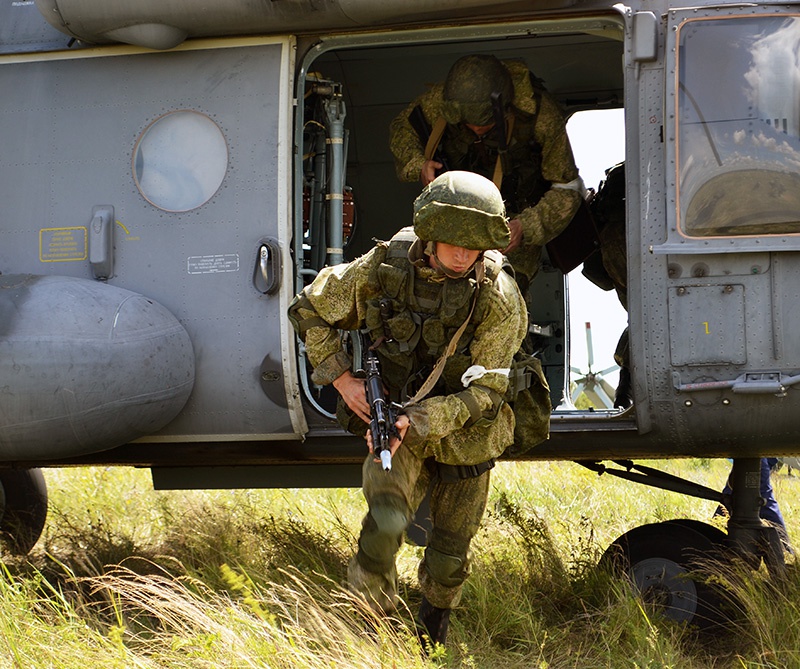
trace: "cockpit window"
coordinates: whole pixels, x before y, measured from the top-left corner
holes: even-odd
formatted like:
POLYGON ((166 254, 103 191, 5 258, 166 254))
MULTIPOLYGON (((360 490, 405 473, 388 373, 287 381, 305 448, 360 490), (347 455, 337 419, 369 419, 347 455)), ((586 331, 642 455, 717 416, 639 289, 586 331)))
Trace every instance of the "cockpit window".
POLYGON ((779 234, 800 234, 800 54, 800 17, 785 15, 716 19, 696 19, 685 21, 679 28, 679 41, 677 92, 678 168, 678 230, 687 237, 707 237, 779 234))

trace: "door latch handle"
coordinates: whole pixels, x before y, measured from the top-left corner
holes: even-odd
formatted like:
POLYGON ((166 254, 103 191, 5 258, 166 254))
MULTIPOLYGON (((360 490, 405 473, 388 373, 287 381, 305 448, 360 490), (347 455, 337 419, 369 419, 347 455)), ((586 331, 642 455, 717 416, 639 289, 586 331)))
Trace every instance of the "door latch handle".
POLYGON ((282 265, 280 248, 276 240, 269 238, 263 238, 259 242, 253 277, 254 286, 261 294, 272 295, 279 289, 281 282, 281 275, 282 265))
POLYGON ((88 252, 90 265, 94 278, 103 281, 109 279, 113 274, 114 257, 113 238, 115 220, 114 207, 110 205, 93 206, 92 213, 92 218, 89 228, 88 252))

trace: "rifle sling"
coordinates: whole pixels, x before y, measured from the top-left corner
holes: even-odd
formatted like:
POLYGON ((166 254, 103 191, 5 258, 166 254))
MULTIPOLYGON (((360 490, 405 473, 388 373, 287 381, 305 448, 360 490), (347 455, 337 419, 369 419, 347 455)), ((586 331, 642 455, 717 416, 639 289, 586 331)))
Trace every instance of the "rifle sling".
POLYGON ((500 190, 504 174, 504 168, 503 164, 507 159, 507 151, 511 141, 511 138, 514 126, 515 116, 512 114, 507 114, 506 119, 506 137, 505 148, 501 148, 498 152, 498 156, 496 162, 492 179, 493 182, 500 190))

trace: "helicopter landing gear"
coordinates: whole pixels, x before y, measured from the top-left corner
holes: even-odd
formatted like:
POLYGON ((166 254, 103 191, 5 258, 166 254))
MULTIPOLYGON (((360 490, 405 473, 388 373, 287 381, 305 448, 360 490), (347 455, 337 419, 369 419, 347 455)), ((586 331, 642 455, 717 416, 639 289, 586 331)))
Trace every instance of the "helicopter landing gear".
POLYGON ((723 625, 728 619, 724 612, 726 597, 714 586, 706 582, 702 575, 710 560, 718 557, 726 542, 726 535, 712 526, 693 520, 676 520, 645 525, 632 529, 613 542, 601 558, 600 565, 613 573, 627 576, 643 598, 644 602, 671 620, 686 623, 702 629, 723 625))
POLYGON ((761 458, 735 458, 733 462, 733 468, 730 482, 733 493, 723 501, 730 514, 728 525, 728 545, 754 569, 758 568, 762 559, 772 577, 780 578, 785 575, 786 569, 783 543, 776 527, 761 520, 760 511, 765 502, 761 495, 761 458))

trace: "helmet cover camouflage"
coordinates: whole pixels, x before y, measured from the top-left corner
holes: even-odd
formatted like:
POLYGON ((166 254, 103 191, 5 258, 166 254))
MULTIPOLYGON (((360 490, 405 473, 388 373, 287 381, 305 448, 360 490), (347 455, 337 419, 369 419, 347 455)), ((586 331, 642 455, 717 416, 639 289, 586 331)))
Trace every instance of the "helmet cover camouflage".
POLYGON ((493 117, 491 103, 491 93, 501 93, 503 102, 508 106, 514 99, 514 88, 511 76, 506 67, 495 56, 484 54, 476 54, 462 57, 453 64, 444 82, 442 114, 448 123, 455 124, 462 122, 472 125, 483 126, 493 124, 493 117))
POLYGON ((414 229, 417 236, 424 241, 442 242, 474 250, 505 249, 510 240, 510 232, 507 222, 504 203, 500 192, 493 182, 478 174, 464 171, 450 171, 439 176, 426 187, 414 202, 414 229))

